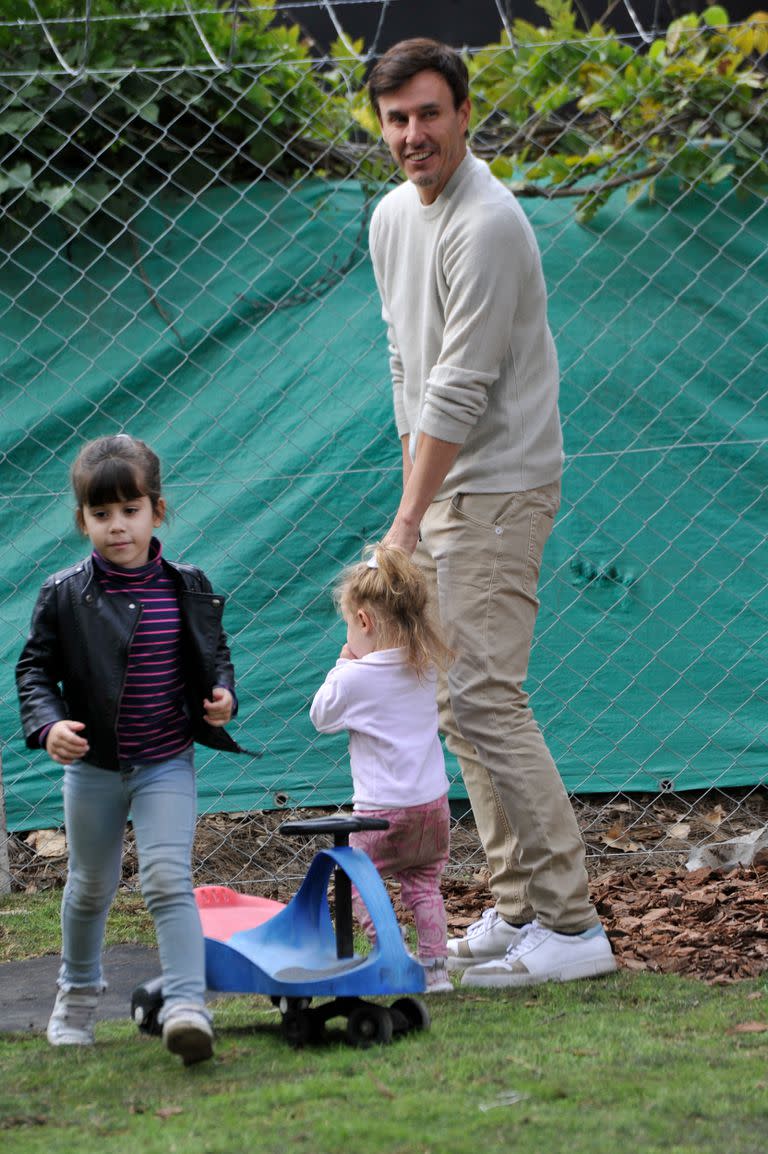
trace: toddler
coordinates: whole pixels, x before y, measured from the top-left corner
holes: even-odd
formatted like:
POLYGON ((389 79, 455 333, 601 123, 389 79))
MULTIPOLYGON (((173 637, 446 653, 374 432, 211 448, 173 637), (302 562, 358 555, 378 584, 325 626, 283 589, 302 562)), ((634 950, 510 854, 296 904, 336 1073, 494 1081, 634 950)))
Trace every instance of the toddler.
MULTIPOLYGON (((446 668, 451 656, 427 614, 427 586, 420 570, 402 549, 379 544, 368 559, 345 570, 336 592, 336 600, 347 627, 347 639, 334 666, 313 699, 309 718, 321 734, 348 730, 354 810, 389 821, 389 829, 352 834, 349 842, 366 852, 382 875, 400 881, 402 905, 413 913, 418 940, 418 956, 426 972, 426 992, 450 992, 453 988, 446 969, 447 923, 439 884, 449 855, 448 782, 438 728, 436 696, 437 668, 446 668)), ((376 932, 357 892, 352 896, 358 919, 371 940, 376 932)))

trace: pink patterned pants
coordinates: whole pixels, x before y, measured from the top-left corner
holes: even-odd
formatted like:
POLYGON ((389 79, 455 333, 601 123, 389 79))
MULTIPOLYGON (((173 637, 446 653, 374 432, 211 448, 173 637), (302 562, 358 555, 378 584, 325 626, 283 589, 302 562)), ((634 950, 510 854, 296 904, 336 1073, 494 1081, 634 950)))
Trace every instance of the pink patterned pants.
MULTIPOLYGON (((426 960, 446 956, 447 925, 445 909, 440 889, 440 881, 449 856, 450 814, 447 794, 433 801, 422 805, 389 810, 360 811, 361 815, 387 819, 390 824, 389 829, 360 832, 350 835, 350 844, 366 852, 383 878, 395 878, 400 884, 402 906, 413 913, 417 933, 419 958, 426 960)), ((375 941, 375 931, 367 910, 357 892, 353 890, 353 907, 357 918, 370 940, 375 941)))

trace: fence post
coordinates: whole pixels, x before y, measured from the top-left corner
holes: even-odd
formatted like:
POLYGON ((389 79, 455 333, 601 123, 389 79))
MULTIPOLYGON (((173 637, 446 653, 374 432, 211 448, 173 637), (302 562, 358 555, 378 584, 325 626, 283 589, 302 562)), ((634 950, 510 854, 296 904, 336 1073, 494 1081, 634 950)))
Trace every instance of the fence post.
POLYGON ((2 768, 2 752, 0 749, 0 895, 10 893, 11 885, 6 815, 2 768))

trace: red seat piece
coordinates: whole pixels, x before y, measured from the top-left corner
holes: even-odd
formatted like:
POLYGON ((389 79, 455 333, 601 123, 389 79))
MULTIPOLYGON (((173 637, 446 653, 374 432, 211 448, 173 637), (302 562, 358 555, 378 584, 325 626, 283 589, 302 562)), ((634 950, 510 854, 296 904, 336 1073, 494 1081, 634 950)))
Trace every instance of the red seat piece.
POLYGON ((259 896, 241 894, 228 887, 219 885, 198 886, 194 891, 195 899, 200 915, 204 937, 226 942, 233 934, 259 926, 285 908, 284 903, 259 896))

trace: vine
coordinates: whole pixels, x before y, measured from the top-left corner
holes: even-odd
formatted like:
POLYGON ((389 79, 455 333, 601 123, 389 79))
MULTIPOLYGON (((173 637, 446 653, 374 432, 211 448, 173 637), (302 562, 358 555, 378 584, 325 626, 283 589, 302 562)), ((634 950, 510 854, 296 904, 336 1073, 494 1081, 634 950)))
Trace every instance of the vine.
MULTIPOLYGON (((67 0, 4 0, 0 32, 0 87, 6 92, 0 113, 0 204, 11 227, 31 229, 43 216, 55 216, 77 231, 93 223, 120 229, 152 191, 165 186, 193 194, 215 183, 267 179, 290 182, 307 174, 357 178, 369 189, 392 177, 392 167, 366 96, 363 43, 342 36, 326 58, 316 59, 297 26, 281 24, 274 0, 208 0, 139 0, 101 0, 85 0, 77 18, 67 0)), ((662 175, 674 175, 689 186, 734 181, 740 190, 765 196, 768 189, 768 113, 765 64, 768 53, 768 13, 759 12, 735 26, 720 5, 681 18, 642 51, 599 24, 580 31, 571 0, 539 0, 547 26, 516 20, 500 42, 467 55, 473 101, 472 146, 520 196, 575 197, 578 218, 588 221, 618 188, 626 187, 630 198, 652 193, 662 175)))

